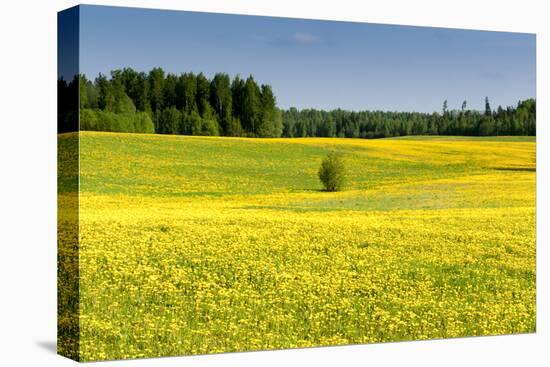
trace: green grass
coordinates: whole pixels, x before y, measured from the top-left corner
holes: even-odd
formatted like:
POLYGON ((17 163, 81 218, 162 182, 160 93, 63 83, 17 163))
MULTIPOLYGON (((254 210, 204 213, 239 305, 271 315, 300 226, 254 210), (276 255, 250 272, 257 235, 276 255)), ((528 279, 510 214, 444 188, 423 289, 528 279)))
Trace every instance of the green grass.
MULTIPOLYGON (((79 283, 80 309, 79 355, 83 361, 144 357, 497 334, 535 331, 536 320, 535 141, 529 138, 420 137, 370 140, 352 139, 253 139, 83 132, 80 141, 79 283), (324 192, 316 174, 322 159, 331 151, 344 154, 350 183, 343 192, 324 192)), ((74 294, 73 282, 62 280, 74 268, 74 233, 60 233, 60 265, 63 300, 74 294)), ((60 192, 74 192, 74 164, 61 166, 60 192)), ((74 196, 61 194, 60 204, 74 205, 74 196)), ((71 310, 61 310, 59 317, 63 326, 71 310)), ((60 136, 60 147, 74 146, 72 142, 60 136)), ((61 334, 73 339, 76 331, 62 329, 61 334)))
MULTIPOLYGON (((83 191, 99 194, 123 194, 153 196, 188 196, 240 194, 266 194, 276 192, 309 192, 323 189, 316 175, 321 161, 328 152, 336 149, 348 157, 347 164, 349 175, 347 190, 368 190, 404 182, 430 180, 488 172, 487 164, 478 160, 485 158, 506 159, 506 152, 490 151, 490 156, 479 157, 486 152, 471 151, 466 147, 453 148, 452 144, 431 146, 427 145, 402 153, 391 145, 404 141, 414 144, 419 139, 423 142, 476 142, 468 138, 428 137, 370 140, 346 139, 244 139, 176 136, 137 135, 135 139, 126 139, 125 134, 94 133, 90 134, 84 133, 85 138, 81 140, 82 163, 94 162, 94 169, 82 169, 81 186, 83 191), (447 153, 460 159, 447 162, 444 157, 447 153), (331 141, 350 142, 355 144, 332 145, 331 141)), ((494 144, 507 143, 511 141, 509 137, 496 137, 489 140, 494 144)), ((531 152, 529 145, 522 144, 519 153, 524 156, 531 152)), ((530 144, 533 140, 520 138, 514 141, 530 144)))

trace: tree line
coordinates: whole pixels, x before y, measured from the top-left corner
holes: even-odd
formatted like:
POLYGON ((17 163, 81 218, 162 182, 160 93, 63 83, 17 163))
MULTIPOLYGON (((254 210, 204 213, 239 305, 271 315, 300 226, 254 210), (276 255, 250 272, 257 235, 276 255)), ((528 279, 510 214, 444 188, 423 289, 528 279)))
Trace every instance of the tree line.
POLYGON ((486 97, 484 111, 469 110, 465 100, 459 110, 448 110, 448 101, 444 101, 441 112, 428 113, 412 112, 362 111, 302 109, 291 108, 287 110, 279 109, 271 86, 267 84, 258 84, 251 74, 246 80, 237 75, 232 79, 226 73, 217 73, 210 80, 202 73, 196 74, 191 72, 179 74, 166 73, 162 68, 155 68, 147 73, 126 68, 112 71, 109 78, 101 74, 92 81, 81 75, 75 80, 69 83, 61 81, 58 85, 60 97, 72 94, 78 82, 80 113, 80 130, 88 130, 198 135, 261 137, 329 137, 374 138, 413 135, 469 135, 478 136, 501 135, 536 135, 536 103, 534 99, 519 101, 517 105, 492 109, 486 97))
POLYGON ((520 100, 515 108, 511 106, 504 108, 500 106, 495 110, 491 110, 489 98, 485 98, 485 111, 467 110, 467 101, 463 102, 460 110, 448 110, 446 100, 443 104, 442 113, 364 111, 349 111, 338 109, 330 111, 311 109, 298 110, 294 107, 283 112, 283 137, 339 137, 362 138, 377 138, 412 135, 455 135, 478 136, 513 135, 536 135, 536 103, 534 99, 520 100))
POLYGON ((209 135, 264 137, 281 137, 282 129, 281 111, 277 108, 275 96, 270 85, 264 84, 259 85, 251 75, 245 80, 237 76, 232 80, 226 73, 216 73, 212 79, 208 79, 203 73, 166 74, 162 68, 154 68, 149 73, 137 72, 130 68, 112 71, 109 79, 101 74, 92 82, 84 75, 80 75, 80 122, 82 130, 96 130, 142 132, 154 132, 164 134, 209 135))

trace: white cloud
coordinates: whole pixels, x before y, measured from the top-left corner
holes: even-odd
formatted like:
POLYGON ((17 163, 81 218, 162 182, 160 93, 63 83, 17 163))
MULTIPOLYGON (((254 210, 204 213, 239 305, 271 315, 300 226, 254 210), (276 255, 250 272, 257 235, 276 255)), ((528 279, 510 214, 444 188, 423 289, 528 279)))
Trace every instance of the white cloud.
POLYGON ((307 44, 317 43, 321 40, 318 37, 314 35, 309 33, 297 32, 298 33, 294 33, 292 37, 293 41, 298 42, 296 43, 307 44))

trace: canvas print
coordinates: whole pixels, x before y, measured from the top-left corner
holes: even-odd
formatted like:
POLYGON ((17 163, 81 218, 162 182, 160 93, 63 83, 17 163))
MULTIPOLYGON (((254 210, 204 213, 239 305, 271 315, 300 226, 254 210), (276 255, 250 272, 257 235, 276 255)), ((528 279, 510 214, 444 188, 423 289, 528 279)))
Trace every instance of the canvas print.
POLYGON ((358 344, 536 332, 536 155, 535 34, 531 34, 98 6, 79 6, 59 12, 58 147, 58 354, 80 361, 89 361, 358 344))

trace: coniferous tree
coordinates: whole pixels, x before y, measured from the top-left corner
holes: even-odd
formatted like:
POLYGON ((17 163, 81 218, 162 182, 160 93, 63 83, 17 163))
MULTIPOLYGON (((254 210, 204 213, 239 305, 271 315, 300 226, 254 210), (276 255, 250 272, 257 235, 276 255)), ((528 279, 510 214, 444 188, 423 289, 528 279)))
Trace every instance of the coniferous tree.
POLYGON ((245 82, 243 92, 241 104, 241 122, 244 129, 249 132, 252 137, 257 135, 258 124, 260 116, 260 91, 258 86, 251 75, 249 76, 245 82))
POLYGON ((280 113, 276 106, 276 100, 274 95, 270 86, 266 85, 262 85, 260 95, 260 107, 257 130, 257 135, 261 137, 280 137, 282 130, 282 122, 280 113))
POLYGON ((489 117, 490 116, 492 115, 492 111, 490 105, 488 97, 485 97, 485 116, 489 117))

